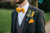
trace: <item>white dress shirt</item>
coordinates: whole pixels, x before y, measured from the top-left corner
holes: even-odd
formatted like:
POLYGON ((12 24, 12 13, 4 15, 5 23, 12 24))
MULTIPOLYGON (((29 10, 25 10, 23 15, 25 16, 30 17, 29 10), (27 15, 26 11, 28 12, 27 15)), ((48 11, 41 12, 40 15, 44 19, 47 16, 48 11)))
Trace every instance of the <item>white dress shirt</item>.
MULTIPOLYGON (((25 15, 28 9, 29 3, 27 1, 27 4, 20 8, 24 8, 25 9, 25 13, 19 12, 18 15, 19 26, 20 26, 25 15)), ((20 9, 19 5, 18 6, 20 9)))

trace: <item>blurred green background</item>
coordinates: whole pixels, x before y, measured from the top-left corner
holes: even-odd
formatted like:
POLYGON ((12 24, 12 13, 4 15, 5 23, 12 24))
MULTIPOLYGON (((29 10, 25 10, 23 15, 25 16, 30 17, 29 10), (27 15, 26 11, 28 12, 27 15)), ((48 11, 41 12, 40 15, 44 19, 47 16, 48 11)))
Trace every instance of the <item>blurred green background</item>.
MULTIPOLYGON (((0 0, 0 33, 10 33, 11 31, 11 16, 12 12, 17 6, 14 1, 12 1, 0 0)), ((50 20, 50 1, 49 3, 50 0, 43 0, 43 3, 39 3, 38 0, 34 1, 36 0, 30 0, 32 1, 28 0, 31 1, 29 3, 34 6, 43 10, 44 10, 45 14, 45 22, 46 22, 50 20), (38 3, 38 4, 37 5, 37 3, 38 3)))

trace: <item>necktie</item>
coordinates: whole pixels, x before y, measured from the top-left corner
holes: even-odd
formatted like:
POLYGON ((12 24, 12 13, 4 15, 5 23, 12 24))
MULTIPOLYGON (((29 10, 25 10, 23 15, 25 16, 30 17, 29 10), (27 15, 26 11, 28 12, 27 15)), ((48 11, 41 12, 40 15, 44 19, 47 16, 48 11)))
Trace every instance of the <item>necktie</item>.
POLYGON ((17 7, 17 9, 16 7, 17 13, 18 13, 22 11, 24 13, 25 13, 25 9, 23 8, 21 8, 21 9, 17 7))

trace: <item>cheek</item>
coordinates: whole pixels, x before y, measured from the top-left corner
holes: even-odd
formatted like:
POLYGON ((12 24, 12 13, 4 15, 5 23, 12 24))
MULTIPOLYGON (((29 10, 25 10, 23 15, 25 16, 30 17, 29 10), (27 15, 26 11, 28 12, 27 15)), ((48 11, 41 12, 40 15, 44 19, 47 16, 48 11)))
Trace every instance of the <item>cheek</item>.
POLYGON ((15 0, 15 2, 19 2, 19 0, 15 0))

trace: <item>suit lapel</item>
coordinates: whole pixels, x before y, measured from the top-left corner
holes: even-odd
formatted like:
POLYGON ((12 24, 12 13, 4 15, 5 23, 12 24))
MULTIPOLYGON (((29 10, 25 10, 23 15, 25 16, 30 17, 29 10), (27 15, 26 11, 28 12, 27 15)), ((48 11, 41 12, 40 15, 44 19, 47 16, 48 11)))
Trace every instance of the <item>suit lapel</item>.
POLYGON ((16 10, 14 11, 16 11, 15 15, 16 13, 15 23, 15 33, 18 33, 16 31, 17 31, 16 27, 17 23, 16 25, 17 22, 18 14, 16 10))
POLYGON ((26 16, 28 12, 30 9, 30 3, 29 6, 25 16, 25 19, 23 29, 23 33, 25 33, 26 30, 28 25, 28 21, 26 20, 27 18, 27 16, 26 16))

